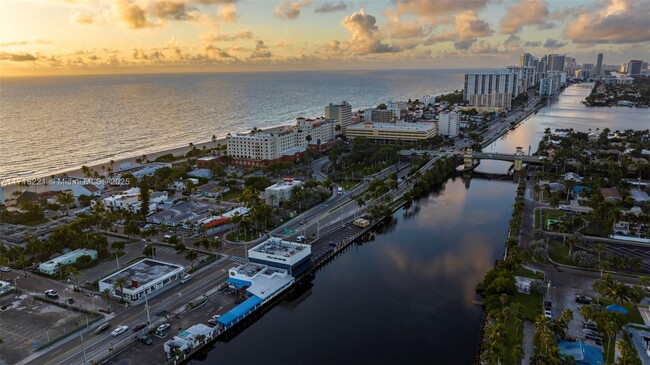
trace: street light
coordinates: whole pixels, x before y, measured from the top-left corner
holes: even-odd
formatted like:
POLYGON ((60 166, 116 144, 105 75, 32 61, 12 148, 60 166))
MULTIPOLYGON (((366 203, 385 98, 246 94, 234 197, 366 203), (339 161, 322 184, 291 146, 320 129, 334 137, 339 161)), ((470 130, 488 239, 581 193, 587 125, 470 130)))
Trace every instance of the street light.
POLYGON ((96 308, 95 301, 96 295, 94 295, 92 296, 93 308, 95 312, 97 311, 96 308))

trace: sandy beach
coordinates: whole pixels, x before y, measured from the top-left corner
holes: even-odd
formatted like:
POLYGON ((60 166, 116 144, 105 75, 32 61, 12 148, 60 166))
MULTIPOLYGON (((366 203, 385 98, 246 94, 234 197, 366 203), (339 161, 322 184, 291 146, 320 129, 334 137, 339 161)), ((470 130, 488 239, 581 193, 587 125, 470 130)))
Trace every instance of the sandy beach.
MULTIPOLYGON (((175 156, 183 156, 192 149, 188 146, 163 149, 158 151, 146 153, 147 160, 152 161, 161 156, 171 154, 175 156)), ((36 175, 32 177, 23 179, 26 181, 34 180, 38 178, 48 177, 54 175, 65 175, 73 177, 84 177, 81 166, 80 167, 61 170, 48 175, 36 175)), ((202 150, 203 148, 210 149, 226 144, 226 138, 222 137, 212 141, 208 141, 193 143, 193 147, 202 150)), ((137 165, 136 159, 141 159, 143 155, 141 154, 122 158, 114 159, 113 167, 114 171, 118 171, 121 164, 129 163, 137 165)), ((84 165, 101 175, 105 175, 110 165, 110 161, 84 165)), ((4 184, 0 187, 3 193, 0 197, 4 196, 4 199, 9 199, 12 193, 19 188, 24 189, 24 187, 20 187, 13 182, 8 184, 4 184)), ((27 190, 37 192, 44 192, 50 189, 46 186, 32 186, 27 190)), ((265 132, 272 132, 280 130, 288 125, 283 125, 262 129, 265 132)))

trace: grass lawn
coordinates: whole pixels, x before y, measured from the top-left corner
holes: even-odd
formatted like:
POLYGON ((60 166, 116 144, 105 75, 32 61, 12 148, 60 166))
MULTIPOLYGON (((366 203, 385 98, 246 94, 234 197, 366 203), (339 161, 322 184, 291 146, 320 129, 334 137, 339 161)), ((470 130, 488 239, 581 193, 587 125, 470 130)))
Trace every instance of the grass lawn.
POLYGON ((241 194, 241 191, 232 189, 231 190, 225 193, 221 196, 221 200, 228 201, 234 201, 238 200, 241 194))
POLYGON ((537 209, 535 215, 535 228, 539 230, 541 220, 543 219, 544 223, 544 230, 549 228, 545 225, 549 219, 562 219, 566 216, 566 212, 564 211, 548 209, 537 209), (542 214, 542 219, 540 217, 540 213, 542 214))
MULTIPOLYGON (((629 322, 644 325, 645 323, 638 309, 633 305, 629 303, 623 303, 623 307, 628 310, 628 314, 626 316, 629 322)), ((601 305, 606 306, 613 304, 612 300, 605 298, 600 298, 601 305)))
POLYGON ((542 272, 536 271, 538 272, 534 272, 531 270, 527 269, 522 266, 521 266, 516 269, 513 275, 518 276, 525 277, 535 279, 543 280, 544 278, 544 273, 542 272))
POLYGON ((534 292, 530 294, 517 293, 511 297, 511 303, 520 303, 523 307, 524 319, 530 321, 535 321, 536 317, 541 313, 542 309, 542 301, 543 295, 538 293, 534 292))
MULTIPOLYGON (((514 318, 509 318, 508 322, 506 322, 506 344, 505 349, 511 349, 518 344, 523 345, 522 343, 523 339, 521 335, 524 329, 515 327, 515 322, 514 318)), ((502 364, 507 365, 517 365, 517 362, 513 355, 512 351, 507 351, 506 357, 502 359, 502 364)))
POLYGON ((552 240, 549 240, 548 245, 548 252, 550 257, 554 262, 567 265, 571 265, 575 266, 577 264, 573 260, 569 259, 568 255, 569 249, 561 244, 556 242, 552 240))

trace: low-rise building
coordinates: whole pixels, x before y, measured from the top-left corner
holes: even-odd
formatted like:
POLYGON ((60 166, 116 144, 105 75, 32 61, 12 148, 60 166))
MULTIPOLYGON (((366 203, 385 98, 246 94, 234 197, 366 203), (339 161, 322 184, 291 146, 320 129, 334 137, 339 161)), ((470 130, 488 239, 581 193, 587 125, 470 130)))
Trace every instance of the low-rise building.
POLYGON ((178 265, 161 261, 149 259, 143 259, 99 281, 99 291, 101 292, 107 289, 115 296, 123 299, 132 303, 143 301, 145 295, 150 296, 159 294, 178 282, 186 273, 185 267, 178 265), (122 288, 117 284, 123 281, 122 288))
POLYGON ((78 249, 73 251, 72 251, 48 261, 40 264, 38 268, 40 272, 50 275, 58 274, 61 266, 64 265, 74 264, 81 256, 89 256, 93 260, 97 259, 97 251, 90 249, 78 249))
POLYGON ((379 123, 365 122, 359 124, 353 125, 347 128, 346 135, 349 138, 363 137, 379 141, 415 141, 422 140, 434 137, 437 133, 437 129, 435 123, 431 122, 426 122, 406 123, 402 122, 394 123, 379 123))
POLYGON ((205 157, 201 157, 197 158, 197 166, 200 168, 210 168, 215 164, 219 162, 219 156, 203 156, 205 157))
POLYGON ((192 326, 182 331, 171 339, 165 342, 163 348, 169 359, 174 356, 177 350, 187 353, 192 349, 197 347, 202 344, 208 342, 213 339, 216 334, 217 330, 216 328, 200 323, 192 326))
POLYGON ((283 201, 291 199, 293 190, 303 184, 301 181, 290 178, 286 178, 282 181, 270 186, 265 189, 265 196, 266 204, 273 206, 277 206, 283 201))
POLYGON ((643 206, 649 203, 650 203, 650 197, 645 191, 639 190, 631 190, 630 193, 631 196, 634 201, 634 205, 641 206, 643 206))
POLYGON ((154 175, 157 170, 165 167, 172 168, 172 163, 155 162, 151 162, 138 166, 134 166, 131 164, 124 164, 120 165, 120 170, 114 173, 113 179, 118 186, 120 182, 120 178, 126 174, 130 174, 134 176, 138 180, 145 176, 150 176, 154 175))
POLYGON ((291 276, 297 276, 309 267, 311 254, 311 246, 305 244, 283 240, 279 238, 273 237, 248 250, 249 262, 257 263, 287 270, 291 276))
POLYGON ((614 188, 601 188, 601 193, 605 201, 621 201, 622 199, 621 195, 617 189, 613 187, 614 188))

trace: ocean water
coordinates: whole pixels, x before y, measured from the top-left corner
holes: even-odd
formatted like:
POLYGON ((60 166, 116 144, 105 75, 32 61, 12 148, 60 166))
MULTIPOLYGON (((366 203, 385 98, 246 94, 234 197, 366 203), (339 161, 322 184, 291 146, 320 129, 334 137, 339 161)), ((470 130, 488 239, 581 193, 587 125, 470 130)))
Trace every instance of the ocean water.
POLYGON ((382 70, 368 71, 180 74, 114 75, 2 79, 0 86, 0 179, 46 175, 85 165, 140 155, 173 147, 187 146, 191 142, 209 141, 213 135, 222 136, 228 133, 291 123, 299 116, 311 117, 324 114, 324 105, 347 100, 355 110, 391 100, 415 99, 430 94, 436 95, 462 88, 464 70, 382 70))

